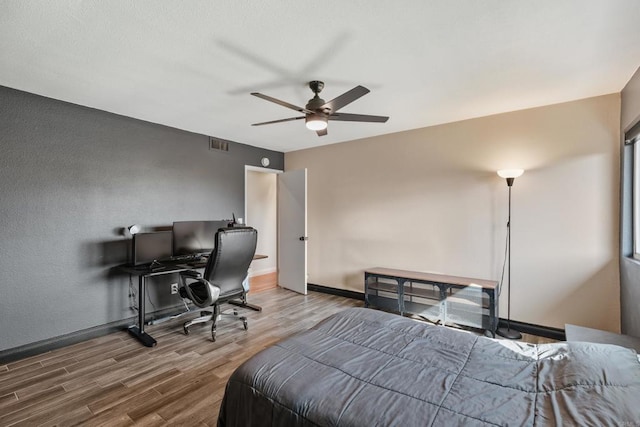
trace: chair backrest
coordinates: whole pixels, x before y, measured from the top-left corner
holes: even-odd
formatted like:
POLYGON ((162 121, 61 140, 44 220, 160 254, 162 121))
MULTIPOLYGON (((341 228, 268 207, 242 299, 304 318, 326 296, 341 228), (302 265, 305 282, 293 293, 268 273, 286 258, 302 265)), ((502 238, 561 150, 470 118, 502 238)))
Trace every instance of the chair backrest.
POLYGON ((220 288, 220 298, 241 294, 244 290, 242 283, 247 276, 249 267, 254 257, 257 243, 257 230, 249 227, 220 228, 216 233, 215 246, 209 258, 204 274, 204 278, 214 285, 220 288))

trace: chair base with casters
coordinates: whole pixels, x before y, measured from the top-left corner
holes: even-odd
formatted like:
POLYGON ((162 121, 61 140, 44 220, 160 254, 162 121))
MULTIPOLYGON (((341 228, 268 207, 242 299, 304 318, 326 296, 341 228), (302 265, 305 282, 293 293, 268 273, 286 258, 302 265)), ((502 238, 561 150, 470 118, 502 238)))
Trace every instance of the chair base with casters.
MULTIPOLYGON (((245 330, 248 330, 248 321, 246 316, 238 316, 238 310, 234 308, 232 314, 222 313, 220 310, 220 304, 216 303, 214 305, 209 307, 213 308, 213 311, 204 310, 200 312, 200 316, 183 323, 183 330, 185 335, 189 335, 189 328, 193 325, 212 321, 211 333, 213 342, 217 341, 216 340, 217 323, 223 315, 227 315, 236 317, 243 322, 243 326, 245 330)), ((181 297, 190 299, 187 292, 188 287, 184 286, 185 281, 181 275, 181 281, 184 280, 183 285, 179 290, 181 297)), ((191 274, 189 278, 193 277, 191 274)))

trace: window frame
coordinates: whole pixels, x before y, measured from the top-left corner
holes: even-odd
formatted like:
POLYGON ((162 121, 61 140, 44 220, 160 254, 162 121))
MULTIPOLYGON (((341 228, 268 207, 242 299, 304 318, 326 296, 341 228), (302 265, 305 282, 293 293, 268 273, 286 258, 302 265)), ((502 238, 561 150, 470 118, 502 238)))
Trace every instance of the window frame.
POLYGON ((631 203, 632 207, 632 219, 631 223, 632 227, 632 257, 640 262, 640 121, 625 133, 624 145, 631 145, 632 151, 632 161, 631 188, 632 199, 631 203))

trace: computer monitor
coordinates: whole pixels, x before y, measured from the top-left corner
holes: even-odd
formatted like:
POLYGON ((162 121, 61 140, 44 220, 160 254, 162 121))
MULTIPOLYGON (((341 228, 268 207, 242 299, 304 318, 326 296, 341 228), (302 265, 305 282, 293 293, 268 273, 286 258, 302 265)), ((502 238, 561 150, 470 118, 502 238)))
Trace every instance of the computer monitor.
POLYGON ((228 226, 228 221, 223 220, 217 221, 181 221, 173 223, 173 256, 197 255, 208 254, 212 251, 215 246, 215 235, 218 229, 228 226))
POLYGON ((169 259, 172 255, 172 231, 160 231, 158 232, 140 233, 133 235, 133 265, 138 265, 169 259))

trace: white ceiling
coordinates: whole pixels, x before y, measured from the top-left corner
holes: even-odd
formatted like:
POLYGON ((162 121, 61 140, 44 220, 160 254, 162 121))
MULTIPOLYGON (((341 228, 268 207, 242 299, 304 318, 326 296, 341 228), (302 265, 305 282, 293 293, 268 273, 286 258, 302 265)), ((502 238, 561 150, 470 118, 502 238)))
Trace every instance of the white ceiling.
POLYGON ((387 0, 315 1, 179 0, 3 0, 0 4, 0 85, 199 133, 283 152, 621 91, 640 64, 640 1, 636 0, 387 0), (310 80, 323 80, 326 85, 321 97, 328 101, 361 83, 372 91, 344 108, 341 112, 391 116, 387 124, 330 122, 327 136, 319 137, 304 127, 303 120, 252 128, 251 123, 297 116, 296 112, 249 95, 254 90, 303 107, 312 94, 305 84, 310 80))

